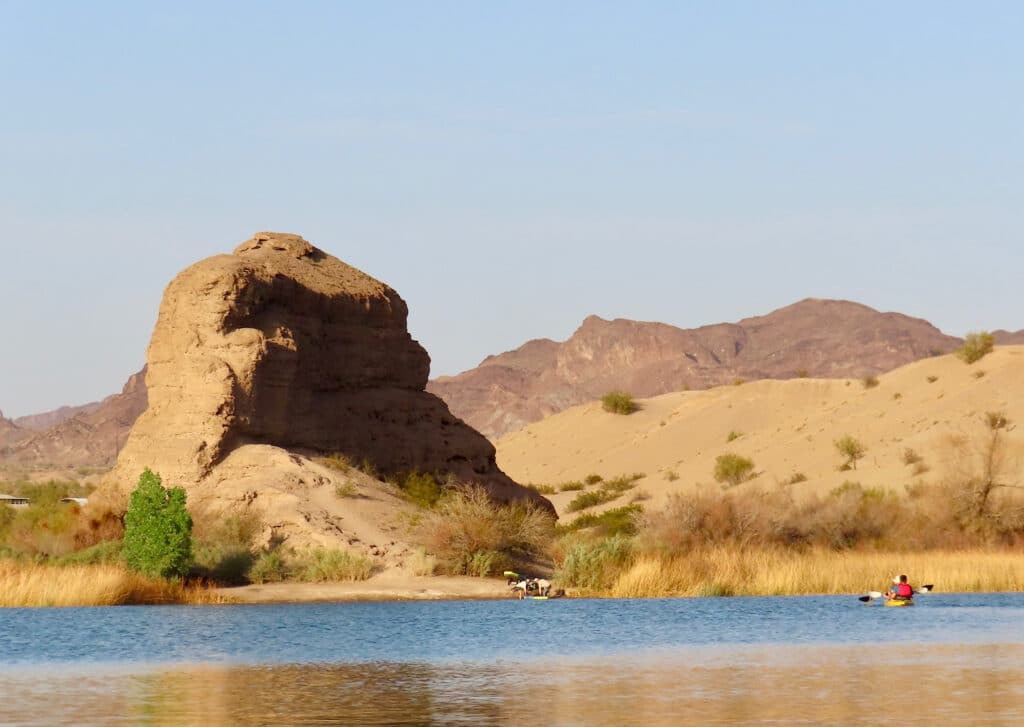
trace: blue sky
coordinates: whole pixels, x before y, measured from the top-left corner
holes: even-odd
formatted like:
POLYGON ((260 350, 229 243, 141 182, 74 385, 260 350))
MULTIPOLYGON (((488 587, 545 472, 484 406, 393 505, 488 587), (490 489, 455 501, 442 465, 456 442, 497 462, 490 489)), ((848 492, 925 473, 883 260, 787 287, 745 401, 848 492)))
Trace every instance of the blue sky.
POLYGON ((588 313, 692 326, 757 315, 808 296, 845 298, 926 318, 947 332, 1024 327, 1021 282, 1024 259, 1024 4, 907 2, 375 3, 77 3, 0 2, 0 298, 4 345, 0 361, 0 408, 11 417, 112 394, 142 364, 163 289, 176 273, 198 259, 229 250, 258 230, 291 231, 395 287, 410 304, 410 331, 432 354, 434 375, 455 373, 534 337, 566 338, 588 313))

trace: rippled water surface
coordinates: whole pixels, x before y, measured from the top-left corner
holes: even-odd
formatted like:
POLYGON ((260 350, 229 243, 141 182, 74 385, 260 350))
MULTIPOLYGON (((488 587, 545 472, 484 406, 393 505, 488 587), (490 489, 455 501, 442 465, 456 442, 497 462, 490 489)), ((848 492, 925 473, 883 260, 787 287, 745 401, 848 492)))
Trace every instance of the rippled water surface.
POLYGON ((1024 724, 1024 594, 931 595, 912 609, 867 608, 851 597, 742 598, 622 601, 590 600, 322 604, 208 607, 133 607, 78 609, 0 609, 0 724, 342 724, 349 725, 534 724, 594 725, 755 724, 876 724, 899 715, 896 724, 1024 724))

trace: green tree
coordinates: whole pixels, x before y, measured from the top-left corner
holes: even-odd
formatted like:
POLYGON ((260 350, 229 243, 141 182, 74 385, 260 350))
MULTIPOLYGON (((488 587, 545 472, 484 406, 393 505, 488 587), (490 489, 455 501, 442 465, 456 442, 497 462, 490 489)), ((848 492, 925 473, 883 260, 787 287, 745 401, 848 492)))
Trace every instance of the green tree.
POLYGON ((994 344, 994 336, 990 333, 986 331, 968 333, 964 340, 963 345, 956 351, 956 355, 966 363, 971 364, 992 352, 994 344))
POLYGON ((131 496, 125 520, 124 554, 127 565, 132 569, 149 576, 167 578, 186 575, 192 561, 192 531, 193 521, 186 508, 186 493, 182 487, 164 488, 159 475, 146 468, 139 478, 138 484, 131 496))
POLYGON ((834 442, 835 447, 847 460, 843 466, 846 469, 851 469, 856 470, 856 462, 865 456, 866 452, 866 447, 859 441, 850 435, 848 433, 834 442))
POLYGON ((718 482, 733 486, 737 486, 748 478, 754 467, 754 462, 747 458, 731 453, 727 453, 717 457, 715 462, 714 477, 718 482))

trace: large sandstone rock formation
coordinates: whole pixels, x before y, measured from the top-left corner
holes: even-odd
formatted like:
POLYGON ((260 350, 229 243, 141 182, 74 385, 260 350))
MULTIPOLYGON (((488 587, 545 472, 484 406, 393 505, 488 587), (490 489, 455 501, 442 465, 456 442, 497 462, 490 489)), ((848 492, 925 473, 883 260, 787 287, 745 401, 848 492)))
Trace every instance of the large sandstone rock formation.
POLYGON ((856 377, 885 371, 938 352, 949 352, 960 344, 960 339, 947 336, 926 321, 895 313, 882 313, 861 304, 835 300, 807 299, 763 316, 693 329, 681 329, 665 324, 588 317, 568 341, 534 340, 511 352, 489 357, 476 368, 452 377, 442 377, 431 381, 427 389, 444 398, 454 413, 488 436, 497 438, 551 414, 597 398, 613 389, 624 389, 641 398, 686 389, 702 389, 743 379, 810 377, 856 377))
POLYGON ((318 249, 297 235, 261 232, 232 253, 205 259, 180 273, 166 289, 147 355, 149 404, 132 429, 107 486, 125 496, 145 466, 159 472, 167 483, 187 487, 190 503, 237 500, 281 503, 289 501, 301 511, 292 520, 329 520, 320 505, 302 510, 310 501, 305 490, 325 485, 325 473, 312 461, 316 454, 344 453, 354 462, 367 461, 383 474, 418 471, 452 474, 460 480, 482 484, 499 502, 526 498, 550 507, 535 491, 519 486, 497 468, 493 445, 450 413, 443 401, 424 391, 429 371, 429 355, 406 331, 407 305, 393 289, 318 249))

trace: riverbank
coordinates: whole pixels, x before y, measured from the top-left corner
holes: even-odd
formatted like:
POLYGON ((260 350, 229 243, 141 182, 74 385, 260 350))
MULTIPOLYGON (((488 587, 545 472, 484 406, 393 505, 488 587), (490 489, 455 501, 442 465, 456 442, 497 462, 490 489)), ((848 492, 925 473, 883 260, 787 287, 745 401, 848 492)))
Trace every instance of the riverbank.
MULTIPOLYGON (((708 549, 691 552, 684 558, 641 557, 619 574, 607 587, 571 590, 569 594, 593 597, 632 598, 856 594, 883 589, 893 574, 906 573, 915 585, 934 584, 940 592, 1024 592, 1024 557, 1018 552, 965 551, 897 553, 708 549)), ((294 603, 336 601, 401 601, 502 599, 512 597, 504 579, 461 576, 417 576, 401 571, 386 571, 363 581, 332 583, 284 582, 231 587, 185 586, 179 583, 144 578, 116 565, 53 566, 0 561, 0 607, 89 606, 160 604, 294 603)))
POLYGON ((500 599, 510 597, 510 590, 505 580, 464 576, 417 576, 395 571, 382 573, 363 581, 336 583, 311 583, 289 582, 260 584, 212 589, 218 594, 234 602, 247 603, 277 603, 331 601, 388 601, 500 599))
POLYGON ((155 604, 207 604, 227 602, 227 597, 210 588, 159 579, 151 579, 130 571, 121 565, 108 564, 60 566, 0 560, 0 607, 68 607, 155 604))
POLYGON ((385 601, 501 599, 510 597, 509 589, 504 579, 458 576, 416 576, 400 571, 387 571, 362 581, 313 583, 305 582, 287 582, 228 587, 189 585, 158 579, 150 579, 113 564, 60 566, 0 560, 0 607, 57 607, 172 604, 286 603, 329 601, 385 601))
POLYGON ((884 589, 895 574, 907 574, 914 585, 934 584, 942 592, 1024 592, 1024 555, 1019 551, 924 551, 904 553, 820 550, 798 551, 755 547, 746 549, 719 547, 693 550, 684 557, 673 558, 652 556, 641 557, 616 577, 604 595, 622 598, 704 596, 839 595, 884 589))

